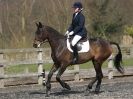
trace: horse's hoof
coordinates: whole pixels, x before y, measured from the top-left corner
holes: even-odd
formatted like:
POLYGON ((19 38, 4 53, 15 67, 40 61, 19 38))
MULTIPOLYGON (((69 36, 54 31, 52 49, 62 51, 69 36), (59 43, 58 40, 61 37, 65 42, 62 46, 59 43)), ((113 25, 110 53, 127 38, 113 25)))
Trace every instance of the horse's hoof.
POLYGON ((87 87, 85 91, 84 92, 85 96, 87 96, 91 91, 92 87, 87 87))
POLYGON ((50 94, 49 96, 47 93, 45 97, 50 97, 50 94))
POLYGON ((83 92, 91 92, 91 90, 89 89, 87 89, 83 92))
POLYGON ((44 97, 49 97, 50 95, 50 90, 47 89, 46 92, 46 96, 44 97))
POLYGON ((99 94, 100 92, 100 87, 96 87, 95 92, 94 90, 95 94, 99 94))
POLYGON ((67 90, 71 90, 70 86, 66 83, 65 84, 64 88, 69 89, 67 90))
POLYGON ((96 91, 93 93, 98 94, 100 93, 99 90, 94 90, 96 91))
POLYGON ((85 90, 84 92, 84 96, 88 96, 90 92, 90 90, 85 90))
POLYGON ((87 86, 86 91, 89 91, 90 92, 92 88, 93 87, 88 87, 87 86))
POLYGON ((66 89, 71 90, 70 86, 65 86, 66 89))
POLYGON ((47 92, 45 97, 50 97, 50 92, 47 92))

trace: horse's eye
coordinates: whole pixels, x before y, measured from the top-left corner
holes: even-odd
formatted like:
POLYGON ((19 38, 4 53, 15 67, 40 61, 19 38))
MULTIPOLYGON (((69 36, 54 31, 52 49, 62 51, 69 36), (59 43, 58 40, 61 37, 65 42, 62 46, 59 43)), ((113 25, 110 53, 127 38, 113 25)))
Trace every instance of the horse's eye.
POLYGON ((38 35, 42 32, 39 30, 37 30, 36 33, 38 35))

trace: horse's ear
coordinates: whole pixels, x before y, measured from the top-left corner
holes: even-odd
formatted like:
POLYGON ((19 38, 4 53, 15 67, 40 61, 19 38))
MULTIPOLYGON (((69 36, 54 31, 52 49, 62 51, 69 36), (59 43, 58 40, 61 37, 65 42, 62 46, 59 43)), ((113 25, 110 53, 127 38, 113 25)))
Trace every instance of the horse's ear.
POLYGON ((40 24, 36 23, 36 26, 39 27, 39 25, 40 24))
POLYGON ((41 22, 39 22, 39 27, 42 28, 43 26, 41 22))

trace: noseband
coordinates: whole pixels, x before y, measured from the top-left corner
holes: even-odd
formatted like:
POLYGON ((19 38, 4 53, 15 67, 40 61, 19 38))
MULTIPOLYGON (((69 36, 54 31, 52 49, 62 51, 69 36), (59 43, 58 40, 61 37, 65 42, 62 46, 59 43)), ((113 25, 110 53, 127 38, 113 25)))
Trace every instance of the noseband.
POLYGON ((38 44, 37 47, 38 48, 44 43, 48 42, 47 38, 46 40, 43 41, 38 44))

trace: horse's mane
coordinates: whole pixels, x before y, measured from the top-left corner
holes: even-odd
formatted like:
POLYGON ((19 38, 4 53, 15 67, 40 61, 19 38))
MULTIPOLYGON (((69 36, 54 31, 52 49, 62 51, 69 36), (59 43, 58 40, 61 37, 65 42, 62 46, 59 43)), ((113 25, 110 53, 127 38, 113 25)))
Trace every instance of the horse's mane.
MULTIPOLYGON (((58 40, 59 39, 64 39, 65 36, 63 35, 59 32, 53 28, 49 26, 45 26, 46 31, 47 31, 52 35, 50 36, 54 36, 52 37, 58 40)), ((94 38, 89 38, 90 43, 91 42, 94 42, 98 40, 102 41, 106 41, 102 38, 98 37, 92 37, 94 38)))
POLYGON ((49 26, 45 26, 45 28, 49 33, 54 34, 51 36, 55 36, 53 37, 59 39, 64 38, 64 35, 63 35, 53 28, 49 26))

